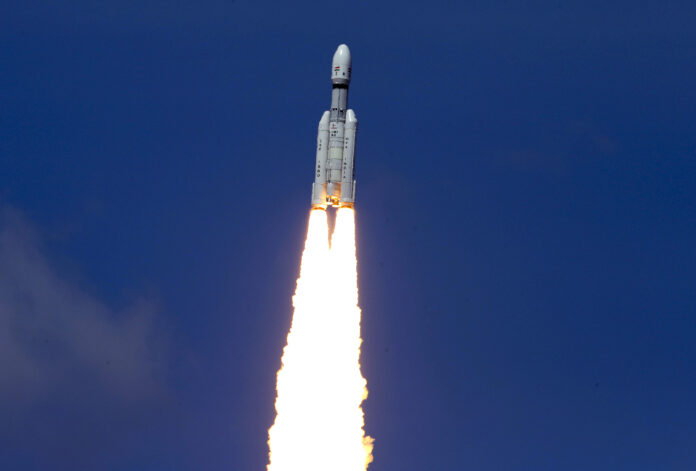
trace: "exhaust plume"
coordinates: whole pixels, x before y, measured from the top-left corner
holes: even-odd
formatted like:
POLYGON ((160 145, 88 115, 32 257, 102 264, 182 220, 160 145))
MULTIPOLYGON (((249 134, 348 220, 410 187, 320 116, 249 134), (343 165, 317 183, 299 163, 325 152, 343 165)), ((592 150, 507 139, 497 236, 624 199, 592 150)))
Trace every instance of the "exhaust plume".
POLYGON ((360 324, 361 312, 358 306, 357 271, 354 213, 353 208, 340 208, 337 213, 335 228, 329 248, 327 213, 322 210, 311 210, 306 241, 296 290, 293 300, 294 312, 291 326, 277 379, 276 419, 269 431, 269 463, 266 471, 364 471, 372 460, 373 439, 365 435, 362 402, 367 396, 366 381, 362 376, 359 363, 360 351, 360 324))

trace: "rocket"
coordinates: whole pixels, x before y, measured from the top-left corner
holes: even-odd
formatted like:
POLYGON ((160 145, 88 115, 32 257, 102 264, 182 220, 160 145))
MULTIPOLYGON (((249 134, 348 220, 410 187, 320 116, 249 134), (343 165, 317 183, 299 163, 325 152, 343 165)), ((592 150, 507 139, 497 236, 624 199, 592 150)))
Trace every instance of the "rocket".
POLYGON ((351 54, 347 45, 341 44, 337 49, 333 57, 331 72, 332 90, 331 109, 324 112, 318 126, 315 175, 311 203, 313 209, 324 209, 328 206, 339 207, 353 207, 355 198, 354 159, 357 128, 357 119, 353 110, 347 109, 348 91, 351 75, 351 54))

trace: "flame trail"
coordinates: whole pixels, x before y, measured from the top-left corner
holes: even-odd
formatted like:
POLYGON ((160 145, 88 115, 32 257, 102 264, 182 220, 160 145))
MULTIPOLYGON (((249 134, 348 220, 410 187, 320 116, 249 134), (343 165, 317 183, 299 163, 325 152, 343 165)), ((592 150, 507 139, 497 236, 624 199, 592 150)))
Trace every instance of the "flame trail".
POLYGON ((364 471, 372 460, 372 439, 364 434, 364 415, 360 405, 367 395, 366 382, 360 371, 360 310, 358 306, 357 263, 355 252, 354 210, 342 207, 337 213, 335 228, 330 249, 328 243, 327 215, 325 211, 313 210, 310 214, 309 227, 293 304, 295 308, 292 323, 277 379, 276 419, 269 431, 269 463, 266 471, 364 471))

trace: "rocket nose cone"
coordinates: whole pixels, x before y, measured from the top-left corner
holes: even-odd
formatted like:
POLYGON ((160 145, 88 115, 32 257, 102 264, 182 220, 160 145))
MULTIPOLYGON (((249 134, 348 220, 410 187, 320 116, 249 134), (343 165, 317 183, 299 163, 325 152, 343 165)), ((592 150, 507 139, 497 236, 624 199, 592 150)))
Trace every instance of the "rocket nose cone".
POLYGON ((338 47, 333 57, 333 61, 334 65, 350 67, 351 63, 351 56, 350 51, 347 45, 341 43, 338 47))
POLYGON ((348 85, 350 81, 351 69, 351 56, 350 51, 347 45, 341 44, 337 49, 333 57, 332 66, 332 83, 335 85, 348 85))

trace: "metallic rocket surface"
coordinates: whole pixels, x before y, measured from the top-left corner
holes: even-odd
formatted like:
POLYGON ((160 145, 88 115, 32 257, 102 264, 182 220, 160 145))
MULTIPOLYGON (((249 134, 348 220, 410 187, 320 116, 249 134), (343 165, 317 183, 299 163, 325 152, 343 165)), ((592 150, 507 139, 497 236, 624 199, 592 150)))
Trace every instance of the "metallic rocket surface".
POLYGON ((355 198, 354 161, 357 126, 357 119, 353 110, 347 109, 348 91, 351 75, 351 57, 350 50, 345 44, 341 44, 337 49, 333 57, 331 73, 332 89, 332 100, 330 110, 324 113, 319 123, 317 143, 315 177, 312 192, 312 208, 324 208, 328 206, 341 207, 353 207, 355 198))

